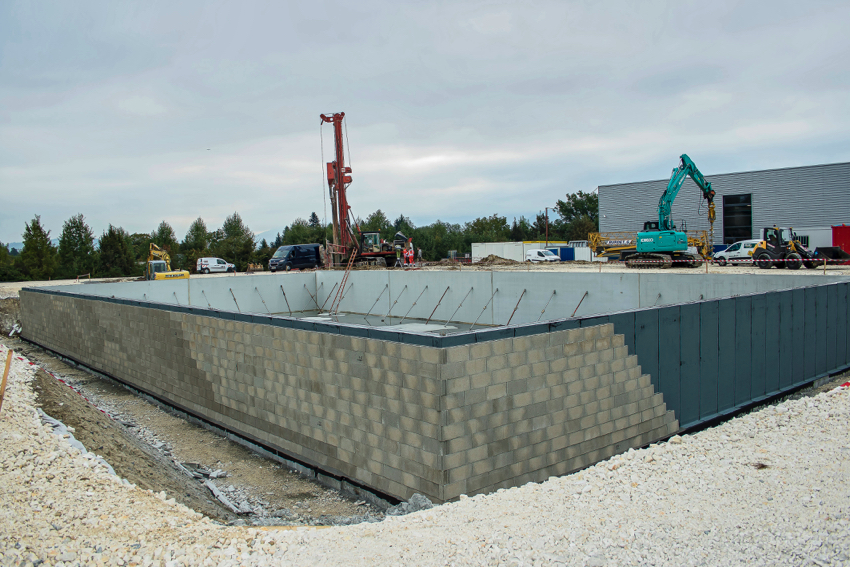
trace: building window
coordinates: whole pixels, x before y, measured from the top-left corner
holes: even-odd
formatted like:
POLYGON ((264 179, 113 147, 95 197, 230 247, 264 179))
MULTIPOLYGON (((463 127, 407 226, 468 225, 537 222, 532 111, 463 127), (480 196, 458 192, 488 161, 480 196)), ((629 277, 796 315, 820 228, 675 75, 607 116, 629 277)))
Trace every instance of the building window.
POLYGON ((807 235, 797 235, 798 240, 803 246, 808 248, 809 246, 809 236, 807 235))
POLYGON ((751 194, 744 194, 740 195, 723 195, 723 242, 728 245, 742 240, 751 239, 752 235, 752 203, 751 194))

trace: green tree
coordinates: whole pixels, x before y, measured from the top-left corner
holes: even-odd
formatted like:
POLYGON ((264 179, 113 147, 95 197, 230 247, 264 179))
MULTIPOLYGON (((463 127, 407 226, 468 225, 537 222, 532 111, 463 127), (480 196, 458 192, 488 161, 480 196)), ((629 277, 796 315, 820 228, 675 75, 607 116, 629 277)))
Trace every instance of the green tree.
POLYGON ((599 219, 599 213, 598 194, 593 192, 587 193, 580 190, 577 192, 566 196, 566 200, 557 200, 557 209, 563 223, 568 225, 571 223, 584 217, 589 218, 595 225, 598 231, 599 219))
POLYGON ((147 233, 133 233, 129 238, 130 248, 136 262, 146 262, 150 252, 151 235, 147 233))
POLYGON ((510 233, 510 229, 505 216, 504 218, 495 214, 489 217, 481 217, 465 224, 466 240, 469 242, 502 242, 508 240, 510 233))
POLYGON ((8 282, 9 281, 21 281, 25 279, 25 277, 16 264, 17 257, 12 255, 9 250, 8 246, 0 242, 0 281, 8 282))
POLYGON ((157 228, 150 235, 150 240, 158 246, 169 253, 169 255, 173 256, 179 251, 179 247, 175 233, 170 224, 163 220, 157 228))
POLYGON ((137 275, 141 271, 136 262, 135 255, 131 245, 132 241, 130 236, 123 228, 114 226, 110 224, 108 228, 103 234, 100 240, 100 246, 98 258, 98 275, 102 277, 117 277, 137 275))
POLYGON ((249 262, 252 258, 255 246, 253 233, 244 223, 238 213, 234 212, 234 214, 226 218, 222 228, 213 233, 211 240, 210 249, 215 255, 235 264, 237 271, 245 271, 249 262))
POLYGON ((209 251, 210 234, 208 233, 206 225, 202 218, 198 217, 190 226, 183 241, 180 246, 182 252, 186 258, 187 267, 193 270, 196 268, 198 258, 205 257, 209 251))
POLYGON ((255 253, 255 262, 260 264, 265 267, 267 267, 269 261, 276 250, 276 248, 272 248, 264 238, 255 253))
POLYGON ((379 231, 385 240, 392 241, 395 232, 394 228, 383 211, 379 209, 367 217, 365 221, 359 222, 361 231, 365 232, 369 231, 370 232, 379 231))
POLYGON ((308 222, 301 218, 296 218, 290 226, 284 228, 283 245, 291 245, 312 243, 313 230, 311 228, 308 222))
POLYGON ((309 226, 313 228, 317 228, 322 226, 321 225, 320 220, 316 212, 312 212, 309 218, 309 226))
POLYGON ((83 215, 78 214, 65 221, 62 232, 60 236, 58 252, 59 256, 59 273, 62 277, 71 278, 84 274, 92 274, 95 264, 94 233, 87 224, 83 215))
POLYGON ((510 230, 510 240, 514 242, 519 242, 527 240, 531 240, 532 231, 532 227, 528 219, 521 215, 518 221, 515 217, 510 230))
POLYGON ((570 223, 568 227, 567 236, 567 240, 588 240, 588 234, 591 232, 598 232, 598 224, 589 217, 587 216, 582 216, 570 223))
POLYGON ((23 249, 21 257, 26 275, 35 280, 48 280, 54 273, 57 262, 56 248, 50 242, 49 231, 45 231, 40 222, 40 216, 36 215, 32 221, 26 224, 23 236, 23 249))

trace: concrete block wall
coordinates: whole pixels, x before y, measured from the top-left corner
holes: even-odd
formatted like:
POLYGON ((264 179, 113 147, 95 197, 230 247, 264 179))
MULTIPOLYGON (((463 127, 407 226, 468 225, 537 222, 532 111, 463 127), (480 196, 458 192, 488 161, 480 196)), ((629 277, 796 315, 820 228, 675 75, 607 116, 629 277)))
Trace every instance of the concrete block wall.
POLYGON ((446 390, 443 417, 444 464, 446 479, 443 495, 445 500, 543 480, 577 470, 631 448, 636 448, 674 433, 679 427, 672 411, 667 411, 662 395, 655 392, 648 375, 641 374, 636 357, 629 355, 622 335, 615 335, 613 324, 492 341, 446 349, 447 362, 442 372, 446 390))
POLYGON ((197 416, 317 468, 404 500, 418 492, 440 502, 568 472, 672 433, 679 427, 622 343, 610 324, 444 348, 427 347, 382 340, 240 321, 170 309, 135 306, 91 298, 22 290, 23 337, 125 382, 197 416))

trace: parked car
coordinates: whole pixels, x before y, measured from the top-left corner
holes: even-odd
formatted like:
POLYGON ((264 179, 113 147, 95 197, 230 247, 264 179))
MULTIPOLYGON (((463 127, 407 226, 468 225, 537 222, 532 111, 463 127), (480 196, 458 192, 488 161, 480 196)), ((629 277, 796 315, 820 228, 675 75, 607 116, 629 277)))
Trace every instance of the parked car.
POLYGON ((235 265, 219 258, 209 257, 199 258, 197 261, 196 272, 201 273, 208 274, 212 272, 235 272, 235 265))
POLYGON ((533 262, 559 262, 560 258, 550 250, 546 249, 534 249, 526 251, 526 261, 533 262))
POLYGON ((750 240, 744 240, 733 244, 724 250, 714 254, 714 260, 720 266, 724 266, 728 263, 734 264, 751 260, 754 249, 761 240, 755 239, 750 240))
POLYGON ((269 271, 274 272, 279 270, 284 271, 289 271, 293 269, 309 269, 319 267, 322 263, 319 244, 304 244, 300 245, 281 246, 274 254, 269 262, 269 271))

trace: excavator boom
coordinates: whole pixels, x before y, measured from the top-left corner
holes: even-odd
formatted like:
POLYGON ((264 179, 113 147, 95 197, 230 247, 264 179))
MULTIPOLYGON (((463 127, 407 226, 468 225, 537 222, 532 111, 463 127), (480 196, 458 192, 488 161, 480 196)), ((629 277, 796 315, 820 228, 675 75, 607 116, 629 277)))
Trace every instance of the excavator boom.
POLYGON ((708 182, 687 154, 681 154, 679 167, 673 170, 667 186, 659 201, 658 209, 659 221, 659 230, 676 230, 671 215, 672 205, 686 178, 690 176, 701 190, 709 208, 708 217, 711 228, 711 237, 713 242, 713 225, 715 218, 714 198, 715 194, 710 182, 708 182))

